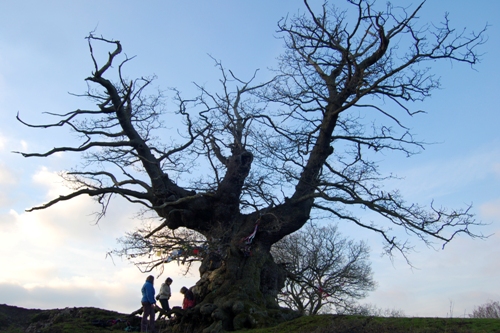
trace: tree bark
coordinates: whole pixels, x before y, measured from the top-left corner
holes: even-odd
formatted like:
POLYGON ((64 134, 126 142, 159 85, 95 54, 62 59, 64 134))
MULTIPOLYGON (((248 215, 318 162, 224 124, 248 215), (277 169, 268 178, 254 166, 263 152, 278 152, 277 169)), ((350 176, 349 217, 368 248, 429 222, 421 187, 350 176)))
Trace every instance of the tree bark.
POLYGON ((212 251, 204 258, 200 268, 201 279, 192 287, 198 304, 192 309, 187 311, 180 321, 179 326, 192 332, 213 332, 237 330, 248 328, 264 327, 297 317, 298 314, 286 309, 281 309, 276 301, 278 292, 283 287, 285 279, 285 271, 278 265, 274 261, 270 254, 268 246, 256 241, 250 245, 246 244, 244 239, 234 238, 232 243, 226 248, 212 251))

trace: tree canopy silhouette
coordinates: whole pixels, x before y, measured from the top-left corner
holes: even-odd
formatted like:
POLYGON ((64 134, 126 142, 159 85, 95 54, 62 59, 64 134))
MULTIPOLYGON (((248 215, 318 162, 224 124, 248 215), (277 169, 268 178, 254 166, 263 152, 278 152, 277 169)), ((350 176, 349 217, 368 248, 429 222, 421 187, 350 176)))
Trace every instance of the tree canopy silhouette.
POLYGON ((369 261, 369 248, 363 240, 357 243, 343 236, 338 230, 336 225, 321 227, 308 223, 299 231, 287 236, 272 246, 271 252, 276 262, 284 265, 287 275, 284 288, 278 293, 278 298, 281 303, 306 315, 313 315, 323 312, 329 312, 342 313, 351 312, 358 307, 354 302, 367 296, 368 292, 375 289, 375 284, 369 261))
MULTIPOLYGON (((129 80, 124 74, 130 58, 123 56, 121 42, 90 34, 87 38, 94 69, 87 79, 89 90, 81 96, 93 99, 98 106, 93 110, 79 109, 63 113, 48 113, 57 120, 42 125, 32 124, 17 117, 26 126, 48 129, 68 127, 81 141, 73 146, 61 144, 44 152, 20 152, 24 157, 48 157, 62 151, 81 154, 84 165, 62 174, 73 186, 74 190, 28 211, 40 210, 85 194, 93 197, 101 206, 100 216, 104 215, 112 196, 117 195, 156 214, 162 220, 158 225, 131 233, 129 240, 133 257, 157 250, 173 250, 179 245, 185 252, 184 260, 201 259, 200 279, 195 288, 199 304, 185 315, 183 325, 193 325, 192 329, 227 330, 266 325, 293 315, 278 308, 277 295, 284 283, 284 271, 274 261, 270 253, 271 246, 284 237, 298 230, 313 216, 366 228, 382 237, 388 253, 408 251, 407 240, 396 237, 393 231, 402 230, 427 243, 437 241, 446 244, 459 234, 477 237, 470 227, 477 224, 469 208, 449 209, 406 202, 398 191, 383 190, 382 184, 392 176, 381 174, 373 157, 382 152, 396 151, 410 156, 424 145, 416 141, 401 118, 421 112, 412 110, 412 102, 425 99, 439 84, 430 67, 437 59, 472 65, 478 62, 477 48, 485 41, 484 30, 470 34, 451 28, 447 17, 438 25, 420 24, 416 16, 424 3, 411 10, 389 5, 380 11, 372 1, 347 0, 353 19, 340 9, 326 3, 315 13, 306 0, 304 13, 279 21, 278 29, 285 46, 273 79, 268 82, 257 82, 257 75, 243 80, 219 62, 221 90, 215 92, 199 85, 199 96, 185 98, 176 91, 177 116, 183 120, 183 126, 166 135, 166 125, 174 115, 165 113, 163 93, 149 92, 154 78, 145 77, 129 80), (110 49, 105 62, 99 62, 94 49, 96 43, 107 45, 110 49), (364 221, 357 213, 359 208, 378 214, 378 221, 364 221), (189 229, 195 243, 186 241, 182 233, 189 229)), ((150 268, 166 263, 164 259, 153 264, 150 268)))

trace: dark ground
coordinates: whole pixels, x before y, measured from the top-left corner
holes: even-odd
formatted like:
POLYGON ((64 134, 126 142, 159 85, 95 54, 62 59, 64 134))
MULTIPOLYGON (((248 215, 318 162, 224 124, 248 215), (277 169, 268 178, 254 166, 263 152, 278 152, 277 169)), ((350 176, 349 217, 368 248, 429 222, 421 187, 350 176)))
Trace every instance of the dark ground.
MULTIPOLYGON (((500 319, 442 318, 397 318, 329 315, 318 315, 316 316, 306 316, 266 329, 247 330, 234 333, 377 333, 381 332, 404 333, 408 332, 417 333, 489 333, 500 332, 500 319)), ((121 331, 139 331, 140 316, 126 314, 95 308, 72 308, 45 310, 34 309, 28 309, 0 304, 0 333, 73 333, 121 331)), ((161 333, 171 333, 171 327, 164 321, 159 321, 157 327, 161 333)))
POLYGON ((43 311, 39 309, 26 309, 14 306, 4 305, 6 304, 0 304, 0 332, 4 332, 8 328, 12 326, 21 328, 29 326, 31 318, 43 311))
POLYGON ((86 308, 71 308, 46 310, 34 309, 28 309, 2 304, 0 304, 0 332, 5 333, 61 333, 70 332, 74 333, 85 332, 124 331, 135 331, 139 329, 140 318, 137 316, 131 316, 127 314, 121 314, 117 312, 88 307, 86 308))

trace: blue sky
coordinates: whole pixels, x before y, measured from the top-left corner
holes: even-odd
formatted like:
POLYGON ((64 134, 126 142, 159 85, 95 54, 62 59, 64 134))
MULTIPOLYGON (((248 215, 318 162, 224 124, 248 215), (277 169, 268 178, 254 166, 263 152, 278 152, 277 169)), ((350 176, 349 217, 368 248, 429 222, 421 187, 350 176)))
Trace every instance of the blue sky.
MULTIPOLYGON (((250 77, 257 68, 262 81, 269 77, 268 68, 276 65, 276 57, 283 51, 281 41, 276 38, 276 22, 282 17, 303 9, 302 1, 231 1, 227 0, 157 1, 20 1, 0 2, 0 254, 0 303, 32 308, 51 308, 71 306, 93 306, 130 312, 139 307, 140 288, 146 276, 124 260, 106 258, 106 252, 116 247, 116 239, 138 224, 133 218, 135 207, 116 201, 105 219, 95 226, 91 214, 96 209, 90 199, 82 198, 39 212, 25 213, 24 209, 41 203, 65 191, 56 173, 79 162, 76 155, 63 154, 47 159, 25 159, 11 151, 42 151, 71 138, 65 130, 51 132, 24 128, 15 119, 16 113, 33 122, 43 121, 42 112, 63 112, 93 105, 69 94, 85 92, 85 78, 91 73, 92 64, 84 37, 93 30, 107 38, 120 40, 129 56, 137 55, 127 68, 128 77, 157 74, 156 84, 162 89, 176 87, 187 96, 195 91, 192 82, 215 86, 219 77, 209 53, 241 77, 250 77)), ((479 231, 494 235, 485 241, 459 237, 443 250, 428 248, 413 239, 416 250, 410 257, 415 268, 411 268, 398 256, 393 261, 381 255, 380 239, 367 231, 341 225, 344 235, 368 241, 372 249, 374 276, 379 288, 363 301, 385 308, 402 309, 408 316, 448 316, 462 316, 488 300, 499 300, 500 252, 500 146, 498 101, 500 66, 497 59, 500 52, 500 1, 427 0, 420 15, 422 21, 440 22, 445 12, 449 12, 452 25, 478 31, 487 23, 489 40, 482 48, 482 62, 473 69, 466 65, 437 62, 433 64, 436 74, 442 78, 442 88, 418 106, 429 113, 406 122, 421 139, 437 143, 427 147, 421 154, 408 159, 398 155, 386 155, 381 167, 404 178, 396 184, 409 200, 427 204, 433 199, 445 206, 457 207, 472 203, 478 220, 490 224, 479 231)), ((175 263, 170 263, 161 279, 169 275, 174 279, 173 290, 195 283, 197 274, 183 276, 175 263)), ((179 306, 181 299, 178 292, 171 302, 179 306)), ((411 1, 397 1, 406 5, 411 1)), ((310 1, 316 6, 322 2, 310 1)))

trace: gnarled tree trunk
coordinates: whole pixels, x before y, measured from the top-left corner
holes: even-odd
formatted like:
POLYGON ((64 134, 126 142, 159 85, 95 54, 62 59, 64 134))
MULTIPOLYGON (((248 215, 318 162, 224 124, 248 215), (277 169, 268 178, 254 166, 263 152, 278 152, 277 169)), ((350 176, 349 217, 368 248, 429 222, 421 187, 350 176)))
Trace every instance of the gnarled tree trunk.
POLYGON ((264 327, 294 317, 293 313, 287 310, 279 308, 276 299, 277 293, 283 286, 285 277, 284 272, 273 260, 267 248, 260 244, 254 244, 250 254, 235 244, 226 249, 217 263, 213 261, 214 256, 207 256, 200 268, 201 278, 197 283, 193 290, 200 302, 193 310, 188 312, 182 324, 191 323, 195 332, 198 324, 200 329, 208 325, 207 332, 218 331, 222 329, 230 331, 246 328, 264 327))
POLYGON ((193 332, 217 332, 222 329, 228 331, 249 328, 264 327, 294 318, 298 315, 287 309, 280 308, 277 302, 277 294, 283 288, 285 280, 285 272, 283 268, 275 263, 270 253, 270 244, 268 234, 263 230, 265 223, 252 224, 250 228, 242 228, 248 233, 238 232, 230 235, 226 233, 222 236, 230 242, 224 243, 213 241, 200 266, 200 279, 193 288, 197 303, 196 307, 187 311, 180 322, 179 330, 187 329, 193 332))

